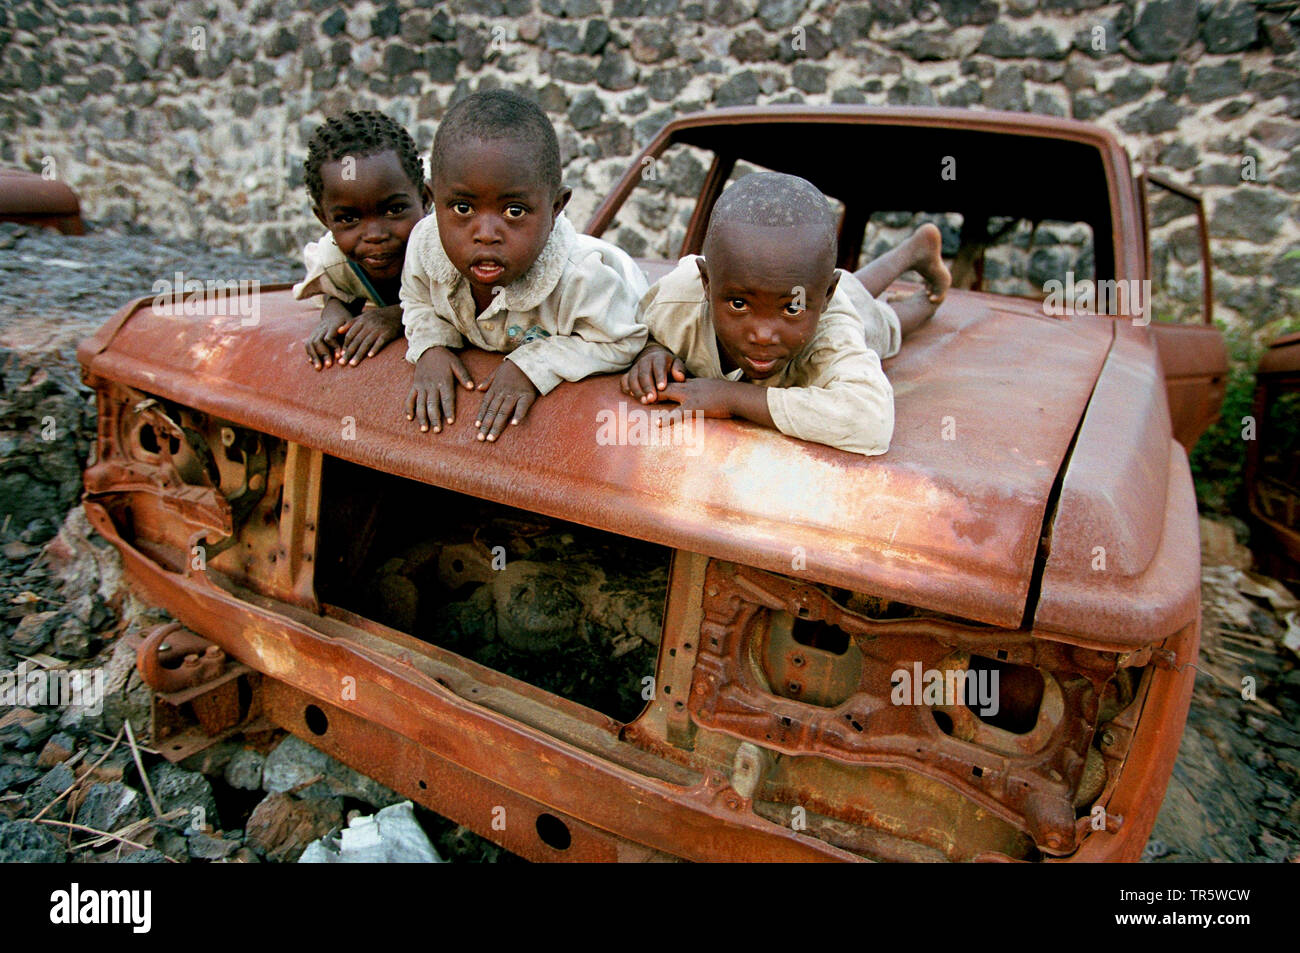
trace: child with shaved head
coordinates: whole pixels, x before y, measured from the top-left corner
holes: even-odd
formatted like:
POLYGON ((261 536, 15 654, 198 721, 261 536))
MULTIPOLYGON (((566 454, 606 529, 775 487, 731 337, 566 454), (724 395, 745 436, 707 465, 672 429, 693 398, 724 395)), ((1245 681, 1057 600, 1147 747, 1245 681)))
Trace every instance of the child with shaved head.
POLYGON ((709 417, 741 417, 798 438, 865 455, 882 454, 888 449, 894 426, 893 393, 879 361, 898 352, 903 333, 930 317, 948 286, 947 273, 938 254, 938 231, 930 225, 861 272, 864 280, 835 268, 837 240, 835 218, 824 196, 806 179, 778 173, 753 173, 725 190, 712 212, 701 256, 688 256, 644 295, 637 314, 652 338, 622 379, 622 390, 645 403, 668 400, 709 417), (903 322, 893 308, 873 297, 909 268, 921 271, 928 290, 902 304, 903 322))
POLYGON ((457 385, 472 390, 476 386, 457 351, 467 345, 508 355, 477 387, 482 394, 474 419, 478 440, 496 441, 508 425, 520 424, 534 401, 562 382, 624 370, 646 343, 646 329, 635 320, 636 304, 647 288, 644 273, 626 253, 608 242, 578 233, 562 212, 572 192, 562 184, 558 139, 542 108, 513 92, 493 90, 473 94, 451 108, 439 126, 433 144, 431 168, 433 211, 411 229, 400 293, 408 347, 407 360, 415 365, 406 417, 435 434, 454 422, 457 385))

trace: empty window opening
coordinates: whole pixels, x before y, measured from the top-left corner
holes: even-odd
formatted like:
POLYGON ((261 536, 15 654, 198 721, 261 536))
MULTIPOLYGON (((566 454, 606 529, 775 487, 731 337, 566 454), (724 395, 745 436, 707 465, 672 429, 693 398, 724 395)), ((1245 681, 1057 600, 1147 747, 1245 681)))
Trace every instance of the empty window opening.
POLYGON ((319 598, 620 720, 631 720, 643 710, 642 679, 654 674, 668 580, 670 549, 414 482, 328 457, 324 473, 317 591, 319 598))

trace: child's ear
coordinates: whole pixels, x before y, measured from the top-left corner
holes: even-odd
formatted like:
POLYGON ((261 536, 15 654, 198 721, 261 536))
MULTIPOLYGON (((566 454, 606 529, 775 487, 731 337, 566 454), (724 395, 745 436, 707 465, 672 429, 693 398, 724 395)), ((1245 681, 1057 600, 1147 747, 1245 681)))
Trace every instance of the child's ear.
POLYGON ((313 202, 311 207, 313 213, 319 222, 329 230, 330 226, 322 211, 317 203, 313 202))
POLYGON ((837 269, 833 274, 826 291, 826 299, 828 303, 837 288, 840 275, 840 271, 837 269))
POLYGON ((424 211, 427 213, 431 210, 433 202, 433 192, 430 184, 426 181, 421 188, 420 196, 424 211))
POLYGON ((709 279, 706 267, 706 259, 702 257, 698 257, 696 260, 703 286, 707 294, 709 284, 709 279))
POLYGON ((553 219, 557 217, 561 211, 565 208, 572 195, 572 189, 567 187, 562 187, 556 196, 553 206, 553 219))

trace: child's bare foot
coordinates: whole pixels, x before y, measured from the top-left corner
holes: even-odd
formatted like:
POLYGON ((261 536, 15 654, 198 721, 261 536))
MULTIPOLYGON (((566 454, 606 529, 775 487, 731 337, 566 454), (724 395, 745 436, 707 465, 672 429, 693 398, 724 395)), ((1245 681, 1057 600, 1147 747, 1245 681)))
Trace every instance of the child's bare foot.
POLYGON ((951 284, 951 274, 942 259, 942 237, 938 228, 932 223, 926 223, 918 228, 911 240, 916 250, 912 265, 925 282, 928 300, 936 305, 943 300, 951 284))

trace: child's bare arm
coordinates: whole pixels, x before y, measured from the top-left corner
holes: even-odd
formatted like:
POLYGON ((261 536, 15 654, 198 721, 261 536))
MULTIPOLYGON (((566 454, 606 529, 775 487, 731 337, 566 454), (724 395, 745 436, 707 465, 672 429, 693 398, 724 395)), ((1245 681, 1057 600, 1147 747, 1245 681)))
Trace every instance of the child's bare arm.
POLYGON ((662 391, 661 398, 675 402, 680 406, 674 413, 700 412, 706 417, 721 418, 740 417, 773 429, 776 427, 768 406, 767 388, 747 382, 699 378, 670 384, 662 391))
POLYGON ((671 350, 655 341, 649 341, 620 380, 621 391, 645 403, 654 403, 668 384, 669 377, 678 382, 686 381, 687 375, 685 364, 671 350))

